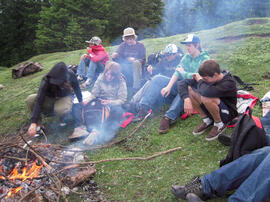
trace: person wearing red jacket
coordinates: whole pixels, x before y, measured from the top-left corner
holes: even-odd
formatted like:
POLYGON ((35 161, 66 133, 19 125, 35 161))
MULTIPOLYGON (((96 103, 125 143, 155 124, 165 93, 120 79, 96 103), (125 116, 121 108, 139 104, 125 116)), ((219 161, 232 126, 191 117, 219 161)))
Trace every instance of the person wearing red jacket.
POLYGON ((87 54, 83 54, 80 59, 80 63, 77 70, 78 80, 81 81, 86 77, 86 80, 82 87, 90 86, 96 77, 96 74, 103 72, 106 63, 109 59, 109 56, 105 49, 101 44, 102 42, 100 38, 96 36, 95 36, 90 39, 90 40, 85 42, 91 44, 87 48, 87 54), (86 65, 88 66, 88 70, 86 72, 86 65))

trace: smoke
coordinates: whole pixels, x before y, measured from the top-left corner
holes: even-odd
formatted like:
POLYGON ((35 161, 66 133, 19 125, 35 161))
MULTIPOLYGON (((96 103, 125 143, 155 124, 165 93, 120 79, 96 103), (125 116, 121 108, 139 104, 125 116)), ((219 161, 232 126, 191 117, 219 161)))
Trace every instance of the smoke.
POLYGON ((251 0, 218 0, 220 1, 212 0, 163 0, 165 5, 163 14, 162 21, 156 28, 156 37, 163 37, 183 33, 193 32, 196 31, 213 28, 224 25, 229 23, 247 18, 254 17, 266 17, 270 15, 270 1, 268 0, 257 1, 251 0))

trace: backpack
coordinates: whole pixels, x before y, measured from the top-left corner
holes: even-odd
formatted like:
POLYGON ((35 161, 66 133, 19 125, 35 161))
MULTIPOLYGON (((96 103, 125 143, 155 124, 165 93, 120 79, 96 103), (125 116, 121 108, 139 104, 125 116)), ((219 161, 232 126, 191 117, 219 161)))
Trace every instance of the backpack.
POLYGON ((29 75, 43 70, 43 66, 40 63, 36 62, 25 62, 27 63, 23 63, 19 64, 17 68, 13 69, 12 70, 12 78, 14 79, 21 78, 21 77, 29 75))
POLYGON ((98 128, 107 120, 110 115, 110 110, 108 106, 106 106, 102 105, 99 99, 94 99, 85 106, 82 105, 78 103, 73 105, 72 110, 73 119, 75 120, 77 124, 82 125, 82 124, 86 125, 88 131, 90 131, 94 128, 98 128))
POLYGON ((247 108, 246 112, 240 116, 232 133, 232 137, 230 147, 227 155, 226 158, 220 161, 220 167, 231 162, 235 160, 243 155, 250 153, 254 150, 258 149, 267 145, 266 133, 265 132, 260 119, 257 117, 251 115, 253 111, 249 108, 247 108))

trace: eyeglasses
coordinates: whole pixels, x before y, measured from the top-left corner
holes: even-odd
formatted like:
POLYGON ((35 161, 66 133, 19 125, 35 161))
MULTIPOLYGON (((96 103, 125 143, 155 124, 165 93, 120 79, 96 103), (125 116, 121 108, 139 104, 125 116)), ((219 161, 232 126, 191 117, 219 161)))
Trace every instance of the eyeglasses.
POLYGON ((132 35, 130 36, 125 36, 124 39, 127 40, 134 40, 136 38, 132 35))

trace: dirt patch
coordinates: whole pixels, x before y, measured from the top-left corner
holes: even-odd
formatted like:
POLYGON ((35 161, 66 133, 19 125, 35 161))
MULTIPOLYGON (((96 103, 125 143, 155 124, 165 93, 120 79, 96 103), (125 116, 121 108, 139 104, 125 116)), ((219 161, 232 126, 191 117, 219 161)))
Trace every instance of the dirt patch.
POLYGON ((268 38, 270 37, 270 33, 267 33, 263 34, 246 34, 235 36, 229 36, 215 39, 218 40, 222 40, 226 42, 231 42, 239 40, 250 37, 257 37, 264 38, 268 38))
POLYGON ((266 19, 251 19, 247 21, 247 25, 260 24, 264 24, 268 22, 268 20, 266 19))

